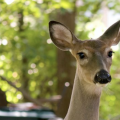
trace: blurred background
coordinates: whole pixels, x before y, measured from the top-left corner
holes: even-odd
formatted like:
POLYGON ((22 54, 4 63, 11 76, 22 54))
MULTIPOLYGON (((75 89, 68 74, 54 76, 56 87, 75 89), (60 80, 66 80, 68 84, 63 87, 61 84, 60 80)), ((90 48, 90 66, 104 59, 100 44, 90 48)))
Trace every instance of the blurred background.
MULTIPOLYGON (((49 20, 55 20, 60 22, 66 25, 78 38, 83 40, 92 38, 96 38, 100 36, 109 26, 120 19, 120 0, 105 0, 107 1, 99 0, 0 0, 0 106, 13 106, 17 103, 31 102, 37 106, 44 106, 48 108, 53 109, 58 116, 63 118, 66 114, 68 107, 74 80, 76 63, 75 64, 75 60, 69 52, 64 52, 57 49, 53 44, 49 36, 48 26, 49 20)), ((103 91, 100 104, 100 120, 120 120, 120 59, 120 44, 112 48, 115 53, 113 57, 113 62, 111 70, 112 77, 112 81, 103 91)))

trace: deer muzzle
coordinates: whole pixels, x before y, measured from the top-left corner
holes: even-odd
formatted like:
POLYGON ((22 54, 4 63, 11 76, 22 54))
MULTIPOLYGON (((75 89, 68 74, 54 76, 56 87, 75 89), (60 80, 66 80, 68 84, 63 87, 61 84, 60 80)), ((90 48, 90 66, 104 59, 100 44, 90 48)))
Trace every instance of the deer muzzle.
POLYGON ((94 82, 96 83, 105 84, 109 83, 111 80, 111 76, 108 72, 104 70, 100 70, 95 76, 94 82))

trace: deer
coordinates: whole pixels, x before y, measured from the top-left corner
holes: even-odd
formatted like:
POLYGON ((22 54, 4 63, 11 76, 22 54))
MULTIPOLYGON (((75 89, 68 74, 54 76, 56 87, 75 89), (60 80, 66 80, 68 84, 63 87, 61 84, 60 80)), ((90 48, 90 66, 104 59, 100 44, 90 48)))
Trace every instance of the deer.
POLYGON ((55 21, 50 21, 49 24, 49 29, 50 37, 53 43, 61 50, 66 51, 70 51, 71 53, 75 58, 77 62, 76 63, 76 70, 73 88, 70 103, 68 110, 68 111, 64 120, 99 120, 99 106, 102 90, 105 86, 111 82, 112 78, 110 74, 110 69, 112 62, 112 56, 114 52, 113 51, 111 47, 118 44, 120 40, 120 20, 119 20, 108 28, 101 36, 96 39, 84 40, 84 41, 77 38, 66 26, 59 22, 55 21))

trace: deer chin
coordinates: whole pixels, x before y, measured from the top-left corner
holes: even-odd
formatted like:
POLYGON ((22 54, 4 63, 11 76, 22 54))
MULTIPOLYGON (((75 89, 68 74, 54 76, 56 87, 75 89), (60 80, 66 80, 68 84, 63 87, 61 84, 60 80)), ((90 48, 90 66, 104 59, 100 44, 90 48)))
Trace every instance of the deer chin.
POLYGON ((96 83, 96 86, 101 87, 106 87, 109 83, 104 84, 96 83))

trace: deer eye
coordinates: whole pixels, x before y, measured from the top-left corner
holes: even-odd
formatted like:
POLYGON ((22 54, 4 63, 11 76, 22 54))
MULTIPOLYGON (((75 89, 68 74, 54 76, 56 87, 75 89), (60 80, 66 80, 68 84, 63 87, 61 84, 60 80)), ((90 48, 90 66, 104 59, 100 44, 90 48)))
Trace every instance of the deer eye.
POLYGON ((84 59, 85 58, 85 54, 82 52, 78 53, 77 54, 79 55, 80 59, 84 59))
POLYGON ((112 56, 114 52, 113 51, 109 51, 108 53, 108 57, 112 57, 112 56))

